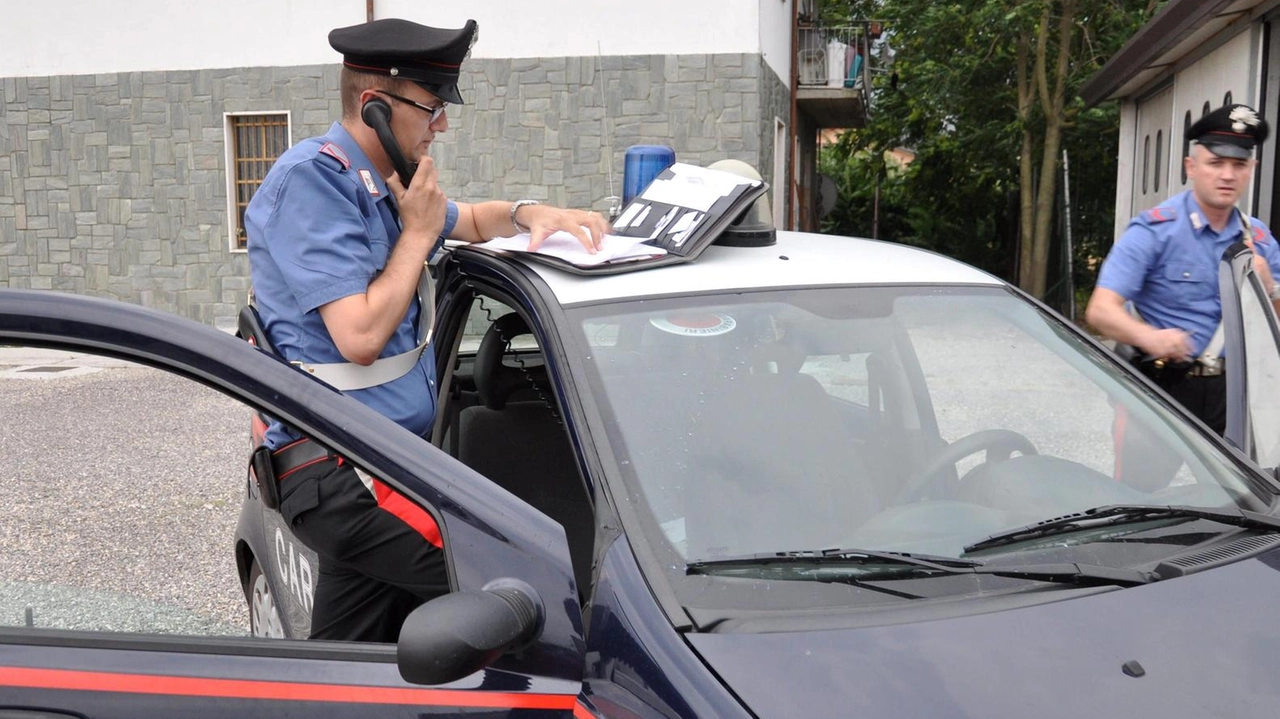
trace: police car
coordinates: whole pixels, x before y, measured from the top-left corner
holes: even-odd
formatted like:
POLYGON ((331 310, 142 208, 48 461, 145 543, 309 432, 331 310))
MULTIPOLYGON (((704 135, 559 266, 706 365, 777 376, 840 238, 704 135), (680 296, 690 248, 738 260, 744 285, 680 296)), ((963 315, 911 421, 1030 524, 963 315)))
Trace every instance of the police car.
POLYGON ((1243 716, 1280 699, 1268 670, 1280 660, 1280 631, 1266 618, 1280 590, 1280 486, 1273 477, 1279 416, 1265 396, 1278 367, 1274 320, 1245 254, 1224 264, 1233 419, 1224 443, 1101 345, 1010 285, 957 262, 899 244, 780 231, 772 244, 708 247, 696 261, 596 277, 567 272, 520 253, 455 247, 436 265, 439 398, 436 429, 428 442, 246 342, 170 315, 90 298, 0 289, 0 341, 100 351, 192 377, 333 448, 430 514, 442 534, 454 592, 421 607, 407 621, 397 646, 305 641, 317 565, 240 469, 246 499, 233 547, 256 635, 205 639, 0 631, 0 706, 52 715, 131 717, 149 711, 180 716, 573 716, 577 717, 948 716, 1243 716), (496 595, 522 597, 523 613, 496 595))

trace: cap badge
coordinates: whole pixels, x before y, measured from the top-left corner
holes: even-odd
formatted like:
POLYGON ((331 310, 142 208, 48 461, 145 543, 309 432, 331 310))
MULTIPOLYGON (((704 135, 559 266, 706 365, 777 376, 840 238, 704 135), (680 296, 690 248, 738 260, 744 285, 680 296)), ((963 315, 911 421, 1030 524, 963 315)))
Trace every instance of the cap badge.
POLYGON ((1232 127, 1233 131, 1239 133, 1244 133, 1247 129, 1246 125, 1257 127, 1260 121, 1257 115, 1252 109, 1242 106, 1237 106, 1230 111, 1229 117, 1233 122, 1232 127))
POLYGON ((392 76, 398 76, 399 72, 398 68, 394 67, 393 67, 389 69, 389 74, 392 76))

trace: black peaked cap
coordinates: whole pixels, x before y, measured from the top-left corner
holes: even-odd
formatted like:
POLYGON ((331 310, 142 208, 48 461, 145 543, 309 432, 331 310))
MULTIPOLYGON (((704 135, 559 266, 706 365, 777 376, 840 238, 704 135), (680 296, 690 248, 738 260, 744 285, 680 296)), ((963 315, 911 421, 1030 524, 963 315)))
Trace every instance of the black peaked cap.
POLYGON ((1269 126, 1252 107, 1240 104, 1231 104, 1219 108, 1203 116, 1187 130, 1187 139, 1194 141, 1220 157, 1246 159, 1252 157, 1253 148, 1269 136, 1269 126))
POLYGON ((397 18, 389 18, 332 30, 328 37, 331 46, 343 55, 344 65, 354 70, 388 75, 413 81, 447 103, 462 104, 462 98, 456 87, 462 63, 468 54, 476 36, 477 22, 469 19, 462 29, 439 29, 397 18))

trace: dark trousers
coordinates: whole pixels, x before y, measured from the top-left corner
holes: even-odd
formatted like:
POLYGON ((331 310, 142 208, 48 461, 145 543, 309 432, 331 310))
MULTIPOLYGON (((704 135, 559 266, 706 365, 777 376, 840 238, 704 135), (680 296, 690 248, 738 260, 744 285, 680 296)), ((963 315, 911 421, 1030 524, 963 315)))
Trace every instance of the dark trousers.
POLYGON ((1158 385, 1212 429, 1220 435, 1225 434, 1226 420, 1226 383, 1224 374, 1206 377, 1192 376, 1170 379, 1161 378, 1155 380, 1158 385))
POLYGON ((281 498, 280 511, 295 535, 320 556, 311 627, 311 639, 396 643, 403 620, 418 604, 449 592, 445 560, 433 519, 383 486, 375 497, 350 464, 335 457, 298 468, 280 481, 281 498))
MULTIPOLYGON (((1166 487, 1181 466, 1182 460, 1149 429, 1132 421, 1122 407, 1118 407, 1113 429, 1116 457, 1116 478, 1138 489, 1150 492, 1166 487)), ((1152 380, 1219 435, 1225 433, 1226 419, 1226 389, 1225 374, 1207 377, 1190 376, 1174 377, 1156 377, 1152 380)))

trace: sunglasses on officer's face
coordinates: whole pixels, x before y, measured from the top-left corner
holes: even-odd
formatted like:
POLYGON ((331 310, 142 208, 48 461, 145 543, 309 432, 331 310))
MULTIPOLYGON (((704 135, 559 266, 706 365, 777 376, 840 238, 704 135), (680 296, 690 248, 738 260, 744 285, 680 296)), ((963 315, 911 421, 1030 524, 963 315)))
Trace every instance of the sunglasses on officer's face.
POLYGON ((442 101, 438 106, 434 107, 428 106, 402 96, 383 90, 375 90, 393 99, 412 106, 430 115, 430 123, 435 123, 439 118, 445 114, 448 103, 442 101))

